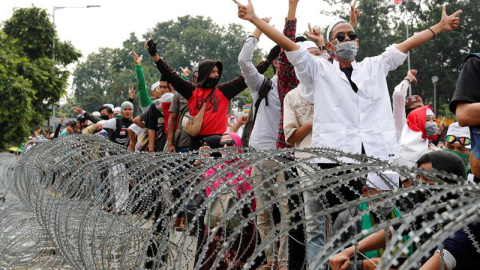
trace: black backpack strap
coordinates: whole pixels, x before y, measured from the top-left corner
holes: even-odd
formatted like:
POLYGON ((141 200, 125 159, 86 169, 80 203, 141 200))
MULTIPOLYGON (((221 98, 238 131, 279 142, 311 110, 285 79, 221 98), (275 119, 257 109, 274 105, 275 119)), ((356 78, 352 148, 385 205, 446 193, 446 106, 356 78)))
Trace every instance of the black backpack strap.
MULTIPOLYGON (((260 104, 263 98, 264 100, 265 98, 265 105, 268 106, 268 97, 267 97, 269 92, 272 88, 272 81, 268 78, 264 77, 264 80, 258 92, 259 97, 258 98, 255 104, 255 110, 253 119, 253 123, 255 123, 256 118, 260 104)), ((253 126, 252 124, 252 128, 253 130, 253 126)))

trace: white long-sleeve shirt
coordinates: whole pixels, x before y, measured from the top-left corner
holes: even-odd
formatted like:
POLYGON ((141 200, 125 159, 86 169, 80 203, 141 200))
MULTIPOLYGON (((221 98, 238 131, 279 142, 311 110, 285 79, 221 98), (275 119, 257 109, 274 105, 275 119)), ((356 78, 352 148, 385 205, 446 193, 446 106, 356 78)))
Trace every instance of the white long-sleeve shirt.
POLYGON ((395 127, 397 142, 399 141, 402 134, 402 131, 406 123, 405 100, 410 83, 406 80, 404 80, 395 87, 394 92, 392 96, 393 111, 393 115, 395 127))
MULTIPOLYGON (((277 76, 272 77, 272 88, 269 92, 266 98, 268 98, 268 107, 265 103, 265 98, 261 101, 256 118, 254 126, 249 139, 249 146, 257 150, 268 150, 276 148, 276 141, 279 128, 279 124, 281 112, 281 106, 277 89, 277 76)), ((238 62, 243 76, 253 98, 253 104, 251 109, 254 110, 254 105, 259 97, 258 92, 264 80, 264 75, 259 73, 252 62, 253 55, 258 39, 250 36, 246 41, 238 58, 238 62)))
MULTIPOLYGON (((391 103, 386 81, 386 77, 389 71, 395 69, 405 61, 407 55, 393 46, 388 47, 385 52, 378 56, 365 58, 362 62, 352 62, 353 70, 351 80, 358 86, 358 93, 354 92, 347 77, 341 70, 338 62, 334 60, 333 64, 323 59, 317 59, 308 52, 303 44, 298 50, 287 52, 287 56, 295 68, 296 75, 301 83, 305 84, 306 88, 314 92, 314 116, 312 140, 312 147, 331 147, 344 151, 354 153, 361 153, 362 143, 367 155, 373 156, 385 160, 391 160, 397 158, 398 154, 396 135, 393 119, 391 103)), ((328 160, 321 160, 318 162, 332 162, 328 160)))

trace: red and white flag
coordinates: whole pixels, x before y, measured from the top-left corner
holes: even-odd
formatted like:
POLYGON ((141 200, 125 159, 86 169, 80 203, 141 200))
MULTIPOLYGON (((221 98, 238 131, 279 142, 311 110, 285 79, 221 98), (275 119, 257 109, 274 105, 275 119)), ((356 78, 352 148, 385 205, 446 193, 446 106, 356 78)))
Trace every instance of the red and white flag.
POLYGON ((407 0, 390 0, 389 4, 392 5, 396 5, 401 3, 407 0))

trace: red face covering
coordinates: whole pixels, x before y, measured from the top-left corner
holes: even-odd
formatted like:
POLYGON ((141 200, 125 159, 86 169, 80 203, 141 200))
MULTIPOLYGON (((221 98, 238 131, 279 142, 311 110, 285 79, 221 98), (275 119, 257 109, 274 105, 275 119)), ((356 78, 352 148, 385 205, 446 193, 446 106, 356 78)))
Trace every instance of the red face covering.
POLYGON ((431 109, 433 112, 433 110, 430 105, 426 105, 428 106, 421 107, 414 110, 408 115, 407 120, 407 124, 412 131, 421 132, 422 132, 422 137, 425 141, 427 139, 426 130, 426 113, 427 109, 431 109))

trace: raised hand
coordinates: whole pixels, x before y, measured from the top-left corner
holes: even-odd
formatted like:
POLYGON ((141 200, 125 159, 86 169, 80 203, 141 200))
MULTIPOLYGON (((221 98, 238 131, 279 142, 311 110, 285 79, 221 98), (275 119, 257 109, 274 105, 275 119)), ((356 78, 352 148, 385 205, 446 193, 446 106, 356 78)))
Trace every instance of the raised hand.
POLYGON ((443 7, 442 5, 442 18, 440 23, 442 24, 442 30, 444 31, 448 31, 455 30, 458 26, 460 22, 460 18, 459 16, 462 12, 462 10, 458 10, 452 14, 447 16, 445 4, 443 7))
POLYGON ((232 0, 237 4, 238 8, 238 17, 245 20, 252 21, 255 16, 254 8, 252 4, 251 0, 248 0, 248 4, 246 5, 244 5, 240 3, 236 0, 232 0))
POLYGON ((77 115, 82 114, 83 114, 83 109, 80 107, 78 106, 73 109, 73 110, 77 115))
POLYGON ((157 55, 157 47, 156 49, 157 44, 154 40, 153 42, 153 37, 150 35, 145 44, 145 47, 148 51, 151 56, 153 56, 157 55))
POLYGON ((307 32, 305 32, 305 36, 317 44, 317 46, 321 46, 325 45, 324 38, 320 30, 316 28, 312 28, 310 24, 311 23, 308 23, 308 27, 309 31, 307 32))
POLYGON ((416 69, 412 69, 407 72, 407 76, 406 77, 410 79, 411 83, 416 84, 417 82, 416 76, 417 72, 417 70, 416 69))
POLYGON ((135 96, 136 91, 135 90, 134 86, 132 85, 129 89, 128 94, 130 99, 133 99, 135 96))
POLYGON ((64 114, 61 118, 59 123, 61 124, 59 125, 62 125, 66 117, 64 114))
POLYGON ((135 64, 137 65, 141 65, 142 59, 143 59, 143 55, 138 56, 134 50, 132 50, 133 58, 135 64))
POLYGON ((359 17, 361 13, 360 10, 356 9, 357 0, 354 0, 350 7, 350 16, 349 23, 355 28, 358 22, 358 17, 359 17))
POLYGON ((186 77, 188 77, 190 74, 191 73, 188 67, 185 68, 181 67, 180 67, 182 74, 186 77))

